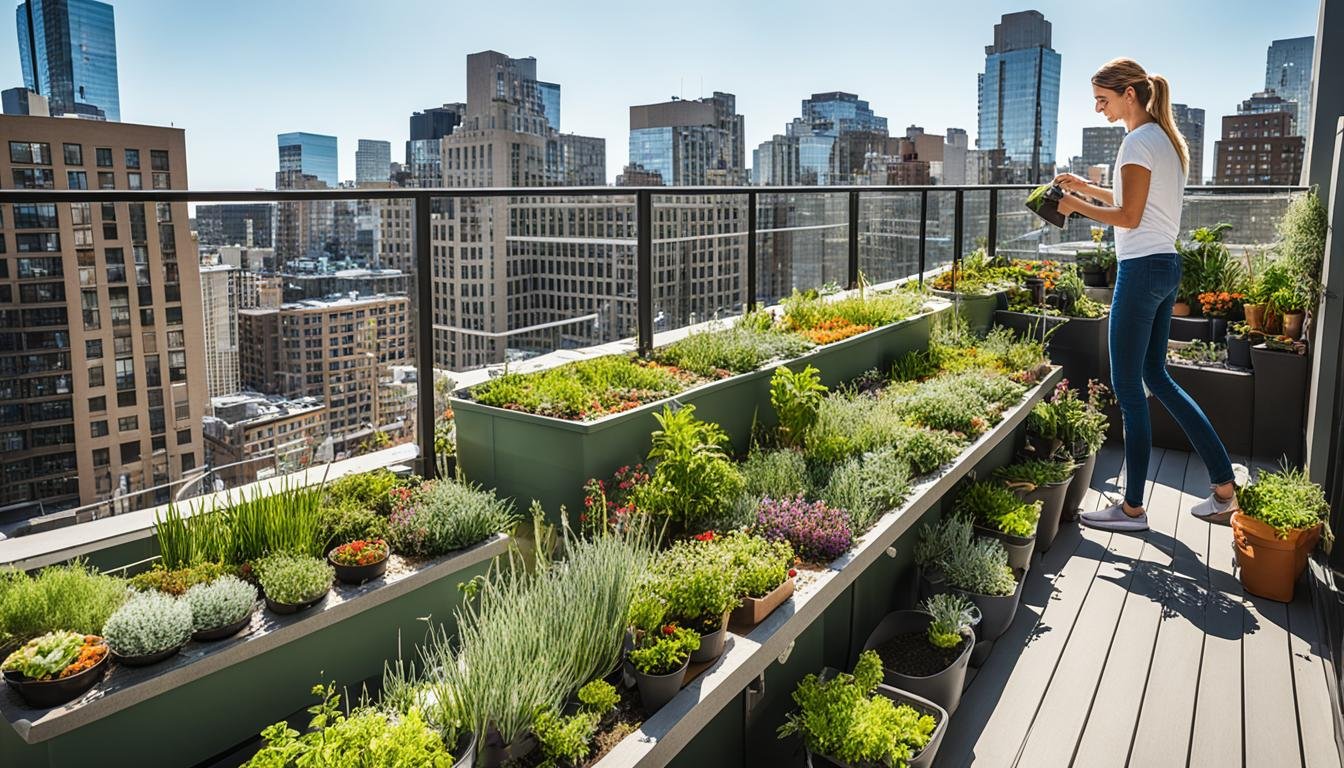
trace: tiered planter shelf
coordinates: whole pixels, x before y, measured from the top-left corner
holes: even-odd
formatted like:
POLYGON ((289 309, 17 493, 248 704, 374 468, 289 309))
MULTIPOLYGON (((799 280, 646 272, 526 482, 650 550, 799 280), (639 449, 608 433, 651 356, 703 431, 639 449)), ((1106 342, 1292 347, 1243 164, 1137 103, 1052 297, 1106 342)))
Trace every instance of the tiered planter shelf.
POLYGON ((492 559, 508 551, 509 539, 499 534, 478 545, 356 587, 339 585, 319 607, 297 615, 279 616, 260 610, 253 615, 251 632, 221 642, 188 644, 178 656, 162 664, 142 668, 112 667, 105 680, 87 694, 65 705, 47 710, 32 710, 10 689, 0 690, 0 712, 11 727, 0 729, 0 764, 8 768, 40 768, 194 765, 255 737, 261 729, 312 704, 309 690, 316 683, 334 680, 357 694, 360 682, 381 677, 385 659, 413 658, 413 645, 425 635, 424 615, 451 628, 453 611, 462 599, 458 584, 484 572, 492 559))
POLYGON ((911 553, 917 524, 938 508, 944 496, 971 470, 1010 462, 1021 425, 1033 406, 1047 395, 1063 376, 1058 366, 991 430, 983 435, 940 474, 915 486, 904 506, 887 514, 824 572, 808 574, 791 599, 745 636, 730 635, 724 655, 600 761, 600 768, 651 767, 669 765, 727 764, 744 761, 742 734, 745 727, 749 764, 797 764, 797 743, 776 741, 773 732, 792 705, 790 694, 799 679, 828 665, 849 667, 871 631, 901 601, 896 583, 912 574, 911 553))

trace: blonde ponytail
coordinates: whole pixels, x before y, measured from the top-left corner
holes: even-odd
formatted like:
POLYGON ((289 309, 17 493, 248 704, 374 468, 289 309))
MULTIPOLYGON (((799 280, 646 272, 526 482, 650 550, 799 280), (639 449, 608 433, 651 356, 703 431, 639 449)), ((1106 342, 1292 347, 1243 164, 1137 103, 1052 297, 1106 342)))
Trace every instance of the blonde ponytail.
POLYGON ((1149 115, 1165 132, 1179 157, 1183 171, 1189 173, 1189 149, 1186 141, 1176 125, 1172 110, 1169 83, 1162 75, 1149 75, 1136 61, 1126 58, 1118 58, 1104 64, 1093 76, 1091 81, 1094 85, 1112 90, 1118 94, 1124 94, 1129 87, 1134 88, 1137 100, 1144 105, 1149 115))

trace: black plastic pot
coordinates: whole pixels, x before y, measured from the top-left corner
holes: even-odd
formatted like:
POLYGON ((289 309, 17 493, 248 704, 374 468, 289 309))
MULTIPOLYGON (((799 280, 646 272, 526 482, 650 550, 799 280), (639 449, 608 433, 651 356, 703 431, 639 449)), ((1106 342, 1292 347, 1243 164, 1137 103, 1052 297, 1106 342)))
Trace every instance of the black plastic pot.
POLYGON ((1199 317, 1171 317, 1169 340, 1182 341, 1209 340, 1209 320, 1199 317))
POLYGON ((1209 334, 1207 338, 1208 342, 1222 342, 1227 337, 1228 331, 1228 322, 1227 318, 1215 318, 1211 317, 1207 319, 1209 334))
POLYGON ((124 656, 114 652, 110 654, 119 665, 130 667, 141 667, 150 666, 164 661, 178 654, 181 649, 185 644, 185 642, 174 647, 153 653, 133 656, 124 656))
POLYGON ((197 631, 192 634, 192 640, 199 642, 209 642, 222 640, 230 638, 239 633, 242 629, 250 624, 255 610, 255 606, 243 618, 231 624, 215 628, 197 631))
POLYGON ((1029 491, 1014 487, 1014 492, 1026 503, 1041 501, 1041 512, 1036 535, 1036 547, 1039 552, 1044 553, 1049 550, 1058 532, 1066 495, 1073 476, 1060 483, 1038 486, 1029 491))
POLYGON ((1043 460, 1048 459, 1062 446, 1062 442, 1056 438, 1045 438, 1028 433, 1026 437, 1026 454, 1032 458, 1041 459, 1043 460))
POLYGON ((727 632, 728 613, 725 613, 718 630, 710 633, 701 635, 699 648, 690 655, 690 663, 701 663, 710 662, 718 658, 723 653, 727 632))
POLYGON ((294 614, 312 607, 323 601, 330 592, 330 587, 328 590, 320 595, 310 600, 300 603, 295 604, 281 603, 273 600, 269 597, 265 597, 266 607, 274 613, 281 615, 285 615, 294 614))
POLYGON ((916 596, 916 602, 921 602, 934 595, 945 593, 947 589, 946 579, 942 571, 936 568, 927 568, 919 567, 916 576, 917 589, 916 596))
MULTIPOLYGON (((940 672, 927 676, 910 676, 884 666, 884 682, 889 686, 915 694, 941 706, 950 714, 955 712, 962 694, 968 664, 974 642, 971 634, 972 642, 967 642, 961 655, 949 666, 940 672)), ((913 632, 926 632, 932 617, 926 612, 914 610, 905 610, 888 613, 868 637, 863 650, 876 649, 898 635, 913 632)))
POLYGON ((1227 365, 1231 367, 1246 369, 1252 368, 1251 344, 1248 338, 1227 335, 1226 339, 1227 349, 1227 365))
POLYGON ((42 709, 54 707, 75 699, 90 689, 102 679, 109 665, 111 653, 109 652, 96 664, 88 669, 65 678, 45 681, 32 680, 16 672, 4 671, 3 678, 24 700, 31 708, 42 709))
POLYGON ((1094 474, 1096 462, 1096 454, 1092 453, 1083 458, 1074 457, 1078 466, 1065 494, 1061 515, 1061 521, 1075 521, 1081 511, 1081 504, 1091 483, 1094 474))
POLYGON ((977 523, 974 527, 975 532, 980 535, 997 539, 1003 544, 1008 553, 1010 566, 1015 569, 1025 570, 1029 569, 1037 537, 1020 537, 1011 535, 990 527, 984 526, 977 523))
MULTIPOLYGON (((882 695, 899 705, 903 704, 911 706, 922 714, 930 715, 936 720, 935 728, 924 748, 905 764, 911 768, 931 768, 947 728, 947 722, 950 716, 946 710, 936 703, 912 693, 883 684, 875 690, 874 695, 882 695)), ((821 754, 807 750, 808 767, 835 766, 841 768, 860 768, 821 754)), ((824 668, 820 676, 824 680, 834 676, 838 671, 832 668, 824 668)))
POLYGON ((973 602, 981 611, 982 619, 976 630, 978 640, 995 640, 1004 633, 1011 624, 1020 600, 1025 574, 1020 572, 1016 574, 1017 585, 1013 594, 1006 596, 991 596, 968 592, 951 586, 947 587, 948 592, 962 595, 973 602))
POLYGON ((1311 367, 1310 355, 1301 355, 1291 352, 1272 350, 1261 344, 1251 348, 1254 370, 1254 391, 1252 454, 1254 458, 1276 464, 1285 459, 1291 465, 1301 465, 1305 449, 1306 408, 1311 367))
POLYGON ((686 662, 681 668, 672 673, 664 675, 648 675, 635 668, 634 675, 645 714, 650 716, 668 703, 681 689, 685 674, 690 662, 686 662))
POLYGON ((1103 269, 1096 269, 1082 268, 1079 272, 1085 286, 1089 287, 1104 288, 1108 287, 1107 271, 1103 269))
POLYGON ((475 763, 477 739, 475 732, 462 735, 450 749, 452 754, 458 756, 453 764, 453 768, 473 768, 475 763))
POLYGON ((336 563, 329 555, 328 562, 333 567, 337 579, 344 584, 359 585, 383 575, 386 571, 390 557, 386 556, 380 561, 366 565, 344 565, 336 563))
POLYGON ((538 740, 529 730, 517 736, 512 742, 505 744, 493 723, 489 728, 486 736, 484 749, 480 750, 479 761, 482 768, 496 768, 506 763, 518 760, 532 753, 538 747, 538 740))

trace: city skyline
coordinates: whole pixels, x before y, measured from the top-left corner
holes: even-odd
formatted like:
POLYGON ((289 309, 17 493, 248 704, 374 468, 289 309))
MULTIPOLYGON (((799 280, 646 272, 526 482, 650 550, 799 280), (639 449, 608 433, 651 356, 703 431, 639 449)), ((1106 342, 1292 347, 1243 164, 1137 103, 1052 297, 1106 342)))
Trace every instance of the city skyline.
MULTIPOLYGON (((597 3, 593 10, 597 23, 577 25, 558 9, 538 5, 534 24, 503 27, 478 23, 489 11, 468 7, 454 10, 453 30, 472 30, 449 36, 448 44, 405 61, 416 66, 398 78, 369 66, 367 60, 398 61, 379 54, 404 57, 399 19, 416 18, 420 27, 449 12, 430 3, 404 2, 386 18, 357 3, 323 4, 324 14, 309 15, 309 2, 266 8, 276 23, 242 29, 248 2, 230 8, 119 0, 116 9, 122 114, 124 121, 185 128, 192 161, 192 189, 272 188, 274 181, 274 141, 280 131, 304 131, 338 135, 340 180, 354 180, 358 138, 387 140, 399 149, 408 138, 407 119, 413 111, 465 99, 465 54, 490 49, 539 59, 539 80, 561 84, 566 92, 563 131, 607 139, 607 181, 611 183, 627 161, 628 107, 678 97, 697 98, 717 90, 735 94, 745 121, 746 147, 757 147, 796 115, 798 102, 812 93, 839 90, 861 93, 896 128, 914 123, 939 134, 950 127, 965 128, 976 141, 976 73, 982 70, 985 38, 1003 13, 1039 9, 1055 28, 1054 47, 1062 57, 1057 163, 1081 151, 1081 128, 1106 124, 1092 112, 1088 74, 1112 55, 1130 55, 1173 80, 1175 99, 1213 114, 1225 114, 1263 82, 1265 55, 1272 40, 1315 34, 1316 4, 1303 0, 1286 3, 1272 19, 1212 2, 1168 5, 1140 1, 1132 10, 1147 21, 1132 31, 1108 29, 1105 45, 1097 44, 1092 14, 1053 1, 1010 6, 969 1, 955 20, 931 24, 934 34, 911 35, 894 54, 889 47, 850 45, 844 57, 797 54, 817 50, 788 19, 805 10, 799 5, 772 6, 772 21, 762 25, 749 7, 717 9, 723 23, 698 36, 673 34, 695 22, 671 20, 667 44, 627 33, 646 23, 623 5, 597 3), (1246 20, 1219 30, 1220 45, 1186 52, 1188 31, 1217 11, 1221 18, 1246 20), (303 89, 255 89, 256 77, 285 69, 304 80, 303 89), (279 38, 290 17, 316 25, 302 41, 279 38), (209 41, 227 41, 229 46, 202 45, 191 29, 210 29, 209 41), (932 57, 943 57, 936 67, 920 66, 932 57), (730 30, 738 26, 754 31, 745 37, 730 30), (352 45, 368 56, 347 54, 352 45)), ((851 8, 869 26, 901 22, 897 9, 862 3, 851 8)), ((9 62, 5 87, 22 84, 14 34, 0 36, 0 57, 9 62)), ((1213 136, 1206 136, 1206 170, 1210 167, 1213 136)), ((677 18, 705 18, 689 12, 677 18)))

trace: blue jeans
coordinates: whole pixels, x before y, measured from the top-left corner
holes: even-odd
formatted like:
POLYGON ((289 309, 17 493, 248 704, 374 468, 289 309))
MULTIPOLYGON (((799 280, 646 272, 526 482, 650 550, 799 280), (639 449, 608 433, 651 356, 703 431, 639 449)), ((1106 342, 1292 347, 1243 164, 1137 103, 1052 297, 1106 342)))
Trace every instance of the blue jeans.
POLYGON ((1207 468, 1212 482, 1218 484, 1234 481, 1234 474, 1227 451, 1200 407, 1174 381, 1165 367, 1172 311, 1181 274, 1181 262, 1179 254, 1169 253, 1126 259, 1119 262, 1109 327, 1110 360, 1112 384, 1123 417, 1126 470, 1125 501, 1133 507, 1142 507, 1152 441, 1149 408, 1143 385, 1159 400, 1183 430, 1207 468))

